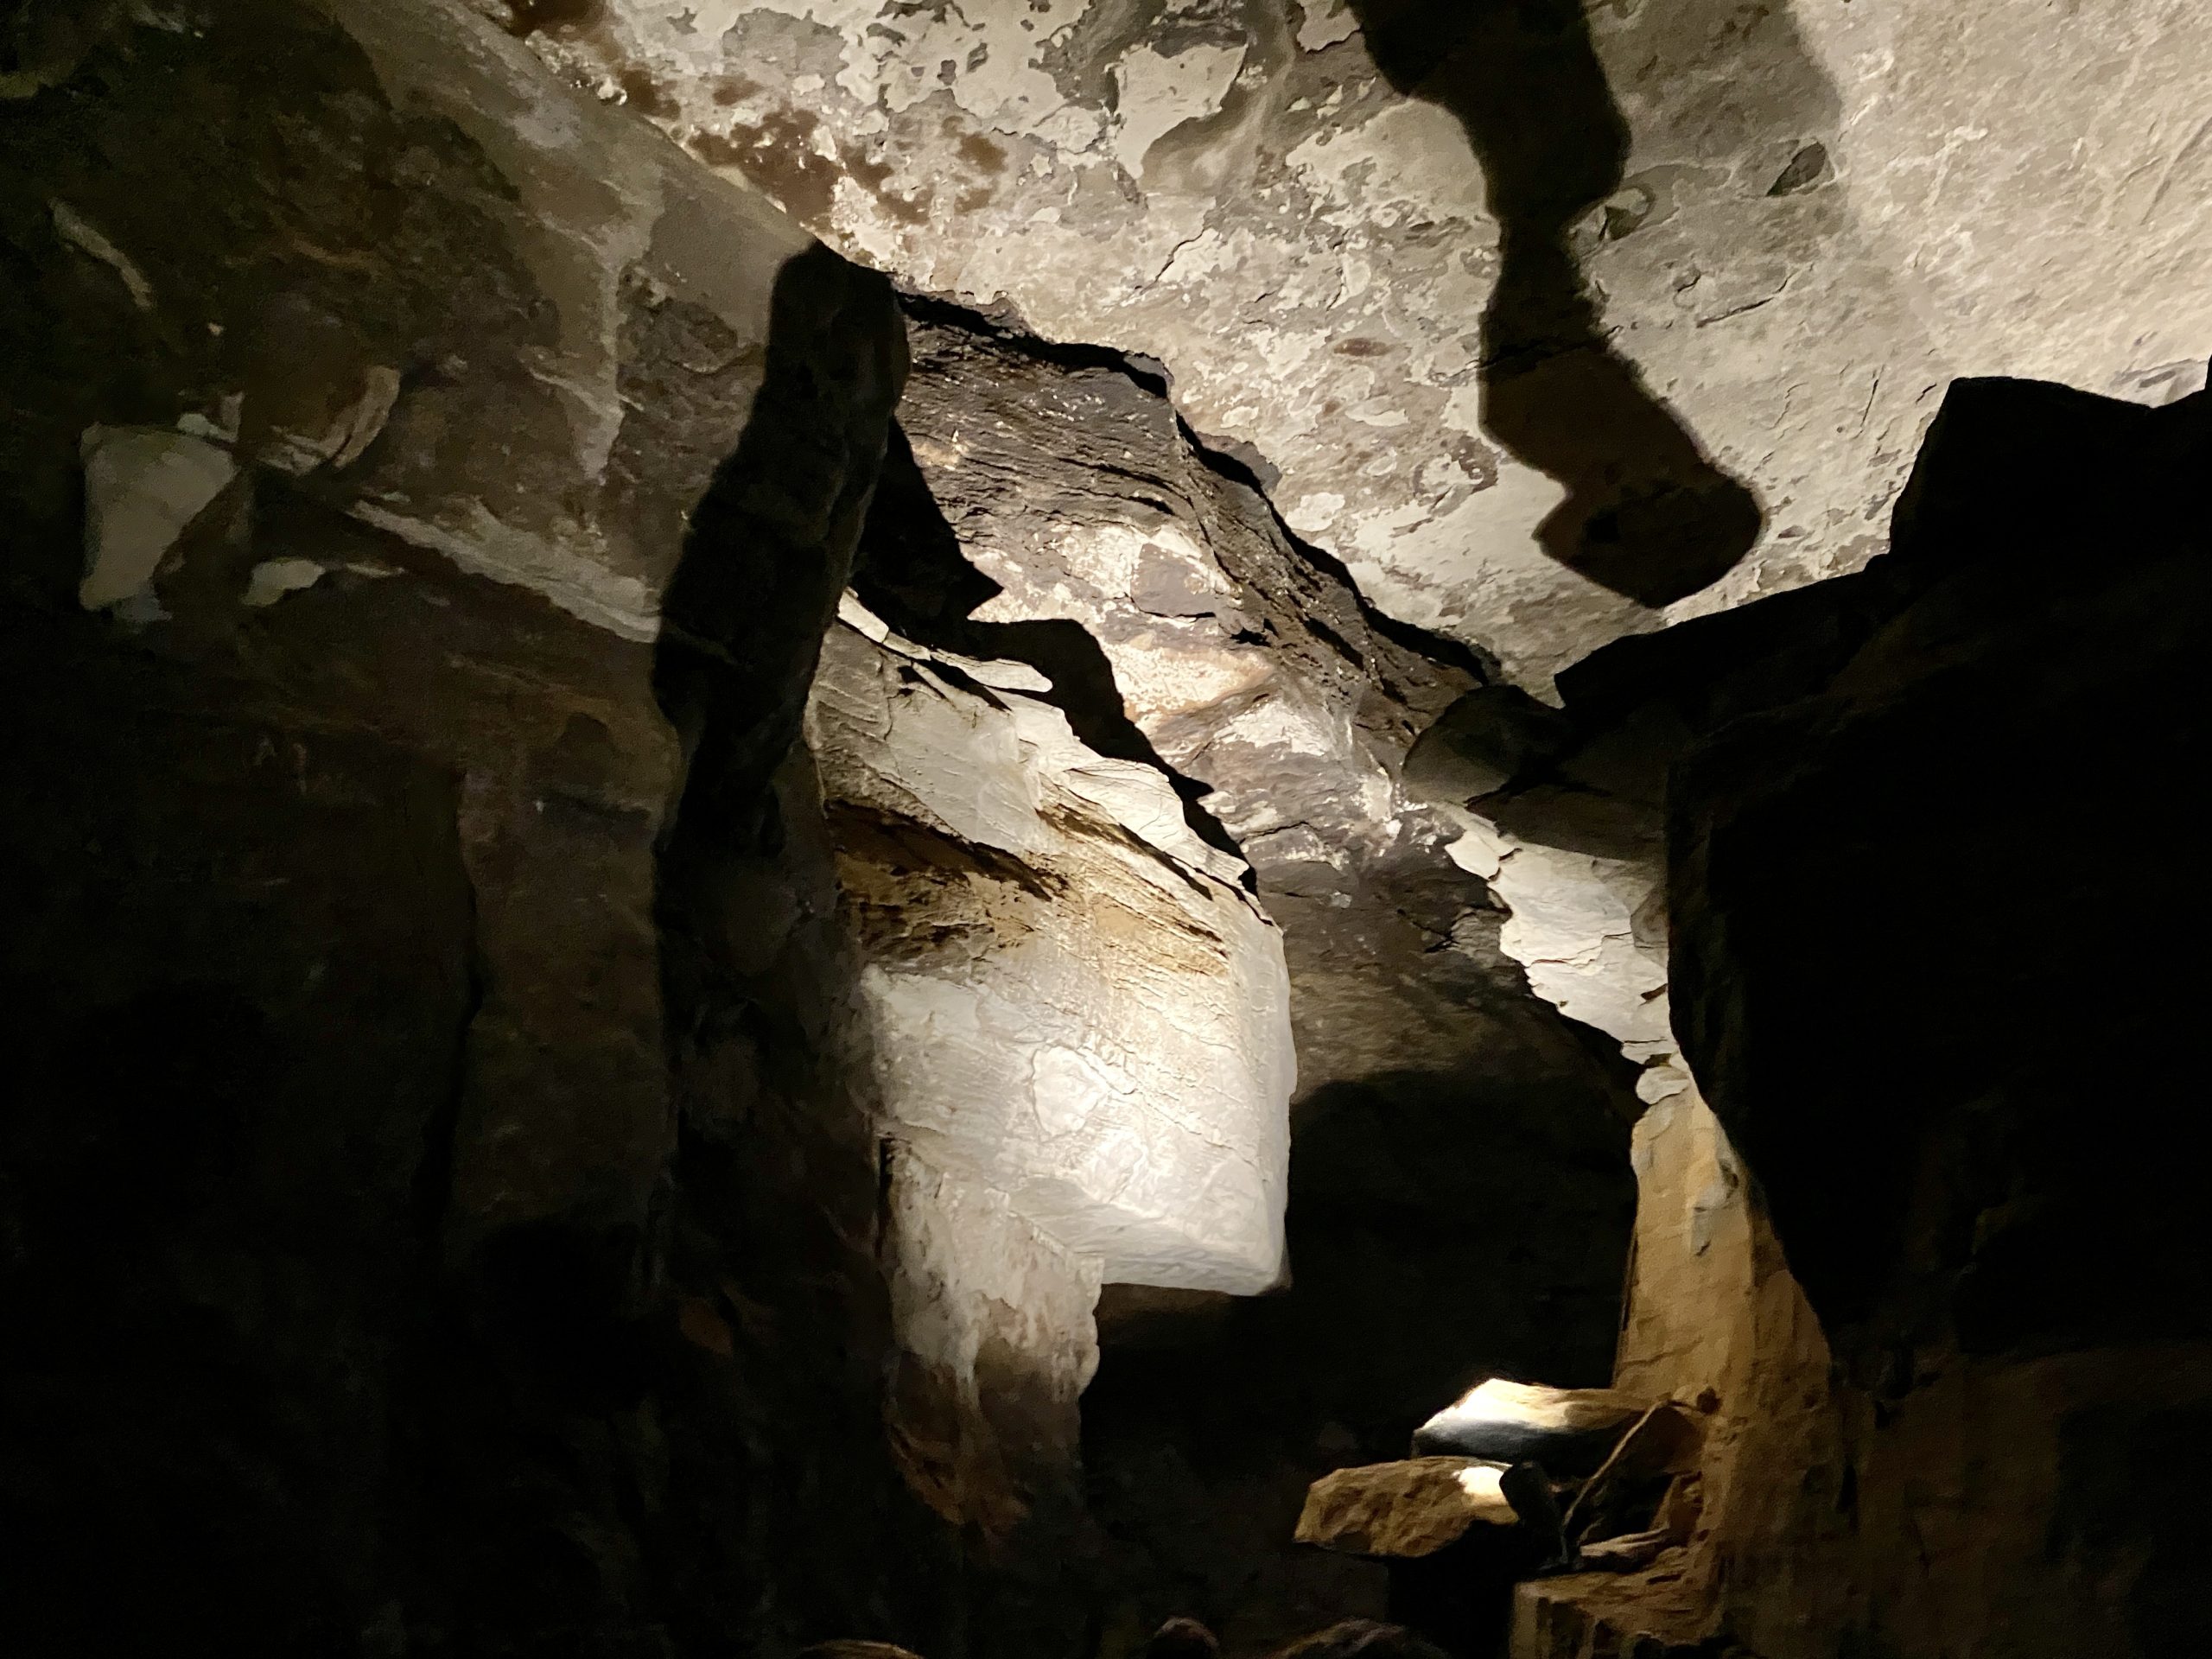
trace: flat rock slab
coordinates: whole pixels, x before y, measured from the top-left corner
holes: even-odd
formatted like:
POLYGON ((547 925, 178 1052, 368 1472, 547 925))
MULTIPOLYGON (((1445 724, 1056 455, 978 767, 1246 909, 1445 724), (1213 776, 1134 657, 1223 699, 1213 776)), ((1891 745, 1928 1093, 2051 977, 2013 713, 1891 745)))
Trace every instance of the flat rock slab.
POLYGON ((1519 1519, 1500 1490, 1501 1463, 1458 1457, 1427 1457, 1339 1470, 1312 1484, 1294 1535, 1299 1541, 1351 1554, 1416 1559, 1434 1554, 1459 1540, 1478 1523, 1510 1528, 1519 1519))
POLYGON ((1586 1476, 1594 1471, 1650 1402, 1635 1395, 1611 1389, 1567 1389, 1491 1378, 1421 1425, 1414 1434, 1414 1452, 1428 1456, 1451 1455, 1507 1462, 1537 1461, 1554 1475, 1586 1476))

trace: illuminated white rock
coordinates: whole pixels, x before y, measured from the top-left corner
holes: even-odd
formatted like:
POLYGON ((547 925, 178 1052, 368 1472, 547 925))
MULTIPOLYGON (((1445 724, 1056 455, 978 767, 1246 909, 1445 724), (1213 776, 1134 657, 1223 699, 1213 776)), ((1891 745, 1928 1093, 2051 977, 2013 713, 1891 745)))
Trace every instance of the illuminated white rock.
POLYGON ((1514 1462, 1528 1459, 1541 1462, 1554 1473, 1589 1473, 1596 1467, 1650 1402, 1616 1389, 1567 1389, 1492 1378, 1474 1388, 1451 1406, 1432 1416, 1414 1432, 1414 1448, 1417 1453, 1447 1454, 1514 1462))
POLYGON ((939 1166, 977 1178, 1071 1251, 1096 1260, 1105 1281, 1243 1292, 1263 1290, 1280 1275, 1293 1059, 1281 938, 1240 885, 1243 865, 1193 834, 1166 775, 1152 766, 1100 756, 1077 740, 1059 710, 1017 690, 988 690, 850 607, 826 644, 808 721, 868 963, 862 987, 875 1017, 881 1091, 898 1134, 939 1166))

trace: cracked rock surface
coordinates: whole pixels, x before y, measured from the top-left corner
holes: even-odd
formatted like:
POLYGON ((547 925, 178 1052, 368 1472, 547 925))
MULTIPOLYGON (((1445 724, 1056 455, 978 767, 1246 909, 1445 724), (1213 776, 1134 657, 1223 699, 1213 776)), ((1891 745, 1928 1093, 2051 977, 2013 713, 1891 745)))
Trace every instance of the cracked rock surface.
POLYGON ((1944 382, 1957 372, 2039 374, 2155 404, 2201 383, 2212 314, 2197 273, 2212 240, 2212 175, 2196 68, 2212 52, 2212 18, 2190 0, 2022 13, 2001 0, 1940 8, 1821 0, 1745 9, 1729 0, 1545 0, 1510 8, 1485 0, 976 0, 952 8, 874 0, 601 0, 516 16, 539 48, 587 85, 646 114, 705 162, 759 185, 836 246, 930 293, 1011 310, 1042 335, 1145 352, 1166 365, 1189 419, 1264 456, 1288 522, 1344 562, 1384 609, 1490 651, 1531 689, 1607 639, 1863 565, 1944 382))
MULTIPOLYGON (((914 370, 855 572, 855 594, 888 627, 1003 699, 1046 698, 1092 751, 1143 762, 1178 782, 1191 835, 1243 850, 1255 896, 1281 931, 1299 1071, 1287 1215, 1288 1286, 1251 1300, 1109 1286, 1101 1302, 1099 1375, 1083 1398, 1084 1461, 1100 1540, 1090 1573, 1115 1643, 1138 1639, 1167 1614, 1198 1606, 1238 1650, 1263 1651, 1351 1611, 1386 1611, 1380 1567, 1294 1543, 1306 1487, 1335 1467, 1402 1457, 1414 1427, 1487 1367, 1592 1384, 1607 1380, 1632 1189, 1625 1162, 1631 1076, 1601 1041, 1559 1018, 1497 946, 1502 918, 1481 879, 1446 856, 1465 817, 1406 798, 1396 779, 1413 736, 1484 677, 1479 660, 1373 613, 1337 563, 1282 525, 1245 470, 1188 430, 1147 365, 1101 351, 1056 347, 950 307, 909 305, 914 370)), ((929 948, 967 950, 957 933, 929 948)))

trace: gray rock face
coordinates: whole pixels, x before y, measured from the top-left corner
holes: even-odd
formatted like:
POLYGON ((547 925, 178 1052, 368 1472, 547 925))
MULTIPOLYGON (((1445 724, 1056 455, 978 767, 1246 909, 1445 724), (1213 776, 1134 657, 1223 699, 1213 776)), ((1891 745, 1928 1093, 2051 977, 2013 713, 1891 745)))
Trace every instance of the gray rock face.
POLYGON ((2212 51, 2212 22, 2190 0, 2022 17, 2002 3, 1931 9, 1813 0, 1746 15, 1725 0, 1597 6, 1323 0, 1160 5, 999 0, 918 13, 886 0, 616 0, 536 43, 604 97, 628 99, 710 164, 754 181, 837 246, 931 293, 1011 307, 1044 335, 1148 353, 1173 372, 1179 404, 1199 429, 1252 445, 1281 475, 1276 497, 1298 531, 1341 557, 1386 610, 1490 649, 1529 688, 1609 639, 1858 566, 1882 546, 1881 523, 1942 383, 1955 372, 2037 373, 2157 402, 2193 385, 2212 346, 2212 314, 2196 276, 2212 238, 2196 67, 2212 51))

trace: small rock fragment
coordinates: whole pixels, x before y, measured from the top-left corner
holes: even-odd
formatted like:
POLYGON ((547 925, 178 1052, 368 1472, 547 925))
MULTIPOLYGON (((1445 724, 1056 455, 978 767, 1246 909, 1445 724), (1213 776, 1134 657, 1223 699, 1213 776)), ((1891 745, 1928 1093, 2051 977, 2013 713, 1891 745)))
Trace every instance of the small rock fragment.
POLYGON ((1220 1652, 1218 1641, 1206 1626, 1197 1620, 1184 1617, 1170 1618, 1153 1634, 1145 1649, 1145 1659, 1214 1659, 1220 1652))
POLYGON ((315 585, 325 573, 325 567, 313 560, 302 558, 286 558, 262 562, 253 568, 242 603, 250 607, 260 608, 271 606, 288 593, 303 590, 315 585))
POLYGON ((78 597, 86 610, 108 609, 149 595, 162 560, 186 530, 235 476, 236 466, 228 450, 203 439, 166 429, 95 427, 87 429, 80 442, 86 504, 85 570, 78 597))
POLYGON ((146 313, 154 309, 155 297, 152 285, 137 266, 111 239, 66 203, 57 200, 51 203, 51 213, 57 233, 64 242, 116 271, 137 309, 146 313))
POLYGON ((1576 1565, 1584 1570, 1620 1572, 1632 1571, 1650 1564, 1664 1550, 1679 1542, 1664 1528, 1618 1536, 1585 1547, 1579 1554, 1576 1565))
POLYGON ((360 393, 318 432, 276 429, 260 460, 281 471, 301 477, 327 464, 335 470, 343 470, 359 459, 383 430, 397 400, 402 384, 397 372, 379 364, 365 368, 360 393))

